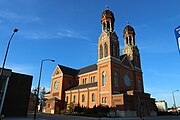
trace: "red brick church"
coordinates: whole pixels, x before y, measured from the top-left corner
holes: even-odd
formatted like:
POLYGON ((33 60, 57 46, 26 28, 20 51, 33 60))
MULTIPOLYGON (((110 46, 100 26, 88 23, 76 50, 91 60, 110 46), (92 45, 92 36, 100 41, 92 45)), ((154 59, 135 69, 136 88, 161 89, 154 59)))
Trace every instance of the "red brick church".
POLYGON ((58 64, 53 74, 50 93, 45 95, 47 99, 46 104, 47 105, 43 108, 43 112, 48 113, 58 113, 58 109, 65 109, 72 101, 75 105, 80 104, 78 105, 91 108, 95 105, 107 105, 110 107, 115 107, 119 112, 120 116, 152 116, 156 115, 155 99, 150 98, 150 94, 144 92, 143 79, 141 65, 140 57, 140 53, 135 41, 135 31, 133 27, 128 24, 124 29, 123 37, 124 41, 124 47, 122 51, 122 55, 120 55, 120 47, 118 37, 114 29, 115 19, 113 12, 107 9, 102 13, 101 21, 102 27, 102 32, 99 37, 98 41, 98 59, 97 63, 90 65, 80 69, 76 69, 64 66, 58 64))

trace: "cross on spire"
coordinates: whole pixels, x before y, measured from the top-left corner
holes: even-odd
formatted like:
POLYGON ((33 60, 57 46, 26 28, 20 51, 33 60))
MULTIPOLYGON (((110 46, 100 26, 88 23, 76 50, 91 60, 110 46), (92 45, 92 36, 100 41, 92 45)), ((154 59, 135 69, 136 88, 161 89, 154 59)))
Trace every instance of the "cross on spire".
POLYGON ((109 6, 107 4, 106 6, 106 10, 109 10, 109 6))

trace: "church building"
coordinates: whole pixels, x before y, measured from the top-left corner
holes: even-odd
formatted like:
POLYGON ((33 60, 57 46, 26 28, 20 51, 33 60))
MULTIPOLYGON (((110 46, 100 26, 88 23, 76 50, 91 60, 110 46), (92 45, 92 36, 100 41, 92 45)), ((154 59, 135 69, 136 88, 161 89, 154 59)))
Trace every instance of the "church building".
POLYGON ((78 105, 91 108, 95 105, 107 105, 110 107, 115 107, 119 112, 123 116, 152 116, 156 115, 155 99, 150 98, 150 94, 144 92, 143 78, 142 73, 140 57, 140 53, 137 44, 136 46, 135 32, 134 28, 128 24, 125 26, 123 34, 124 43, 124 47, 122 51, 122 55, 120 55, 120 49, 119 40, 117 35, 114 29, 115 19, 113 12, 107 8, 102 14, 101 21, 102 27, 102 31, 97 42, 98 42, 98 50, 97 63, 90 65, 80 69, 76 69, 68 67, 58 64, 52 76, 52 80, 50 93, 45 95, 47 99, 46 104, 47 105, 43 108, 43 112, 48 113, 58 113, 58 109, 65 109, 72 101, 76 105, 78 105))

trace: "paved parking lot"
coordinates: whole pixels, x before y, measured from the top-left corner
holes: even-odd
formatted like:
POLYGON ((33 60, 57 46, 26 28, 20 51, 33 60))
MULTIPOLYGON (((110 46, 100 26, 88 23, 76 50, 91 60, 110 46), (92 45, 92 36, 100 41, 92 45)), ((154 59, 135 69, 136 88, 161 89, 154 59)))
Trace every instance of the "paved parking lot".
MULTIPOLYGON (((103 118, 87 117, 80 116, 64 115, 55 115, 43 114, 39 114, 38 113, 37 118, 36 120, 180 120, 180 116, 161 116, 153 117, 137 118, 103 118)), ((6 118, 3 120, 33 120, 33 115, 28 115, 28 117, 17 117, 19 118, 15 117, 17 118, 13 117, 6 118)))

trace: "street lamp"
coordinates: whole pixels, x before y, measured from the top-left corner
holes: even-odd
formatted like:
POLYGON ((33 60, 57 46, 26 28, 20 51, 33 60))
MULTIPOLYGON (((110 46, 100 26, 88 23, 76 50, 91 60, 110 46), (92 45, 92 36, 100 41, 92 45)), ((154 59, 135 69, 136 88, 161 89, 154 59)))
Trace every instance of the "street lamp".
MULTIPOLYGON (((11 36, 9 40, 8 44, 5 55, 2 68, 1 69, 0 76, 0 80, 4 80, 2 78, 4 70, 5 65, 8 52, 10 45, 12 39, 14 35, 18 30, 19 29, 15 28, 12 35, 11 36)), ((2 111, 4 100, 5 99, 2 99, 2 100, 0 104, 0 116, 2 111)), ((3 97, 4 98, 6 93, 7 87, 5 87, 4 90, 3 97)), ((5 86, 9 85, 8 84, 8 82, 7 80, 5 84, 7 84, 5 86)), ((3 88, 2 87, 2 89, 3 89, 3 88)))
POLYGON ((176 109, 176 104, 174 94, 174 92, 178 91, 180 90, 177 90, 173 91, 172 93, 174 105, 175 111, 176 109))
POLYGON ((41 61, 40 72, 39 77, 37 90, 36 99, 35 108, 34 115, 34 119, 36 119, 36 112, 38 104, 38 99, 40 86, 40 83, 42 71, 43 62, 46 61, 56 62, 54 61, 56 60, 49 59, 45 59, 41 61))
POLYGON ((15 28, 12 35, 11 36, 9 40, 8 44, 5 55, 3 64, 1 72, 0 77, 3 75, 3 71, 5 64, 8 52, 10 45, 12 39, 14 35, 18 30, 19 29, 15 28))

